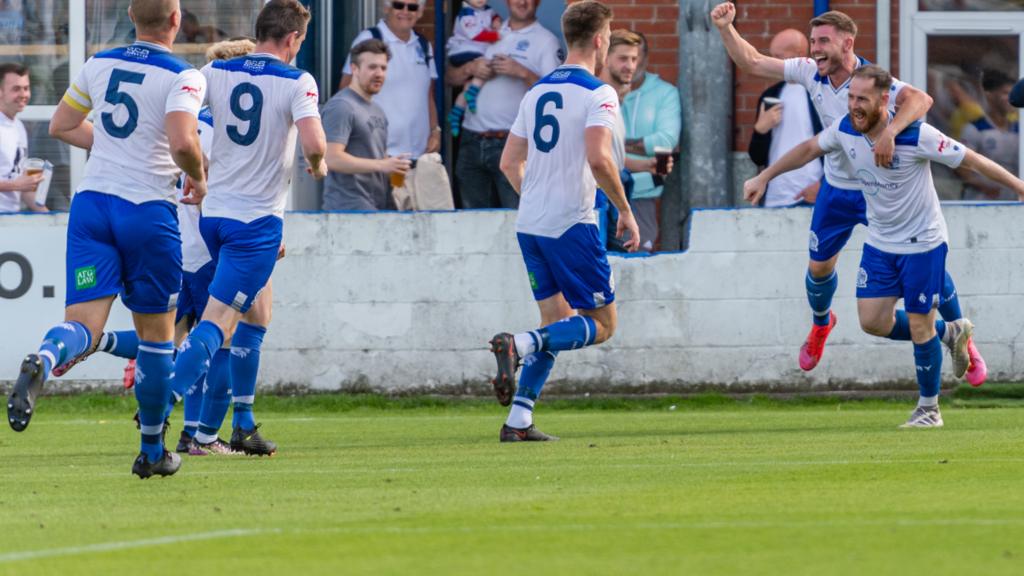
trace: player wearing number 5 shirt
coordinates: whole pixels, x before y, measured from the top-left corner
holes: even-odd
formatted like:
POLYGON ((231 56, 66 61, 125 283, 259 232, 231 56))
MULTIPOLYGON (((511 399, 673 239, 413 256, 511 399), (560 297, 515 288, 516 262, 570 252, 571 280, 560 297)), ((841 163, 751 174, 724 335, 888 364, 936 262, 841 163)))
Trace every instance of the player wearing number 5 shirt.
POLYGON ((128 46, 103 51, 90 58, 69 87, 51 121, 50 134, 66 143, 91 150, 84 176, 73 199, 67 233, 65 322, 48 331, 38 353, 27 356, 8 402, 8 423, 17 431, 24 430, 33 414, 35 399, 53 368, 91 351, 101 335, 114 298, 120 294, 126 307, 131 310, 139 339, 135 392, 138 402, 141 427, 141 450, 131 470, 141 477, 173 474, 181 463, 177 455, 166 451, 162 445, 163 415, 172 369, 174 311, 181 283, 181 244, 176 215, 176 183, 182 170, 194 181, 188 202, 198 203, 207 191, 196 119, 206 90, 206 79, 189 64, 170 53, 182 17, 176 1, 132 0, 128 12, 136 27, 138 41, 128 46))
POLYGON ((215 124, 209 175, 211 193, 204 206, 199 228, 216 266, 204 315, 183 345, 176 362, 173 389, 180 395, 196 383, 209 367, 211 357, 226 341, 231 340, 230 372, 233 390, 232 448, 250 454, 271 455, 277 446, 259 435, 252 411, 261 346, 270 315, 250 307, 271 276, 282 239, 283 214, 290 185, 296 136, 313 175, 321 179, 327 171, 323 158, 327 146, 318 110, 318 89, 310 74, 286 64, 296 56, 305 38, 310 12, 295 0, 272 0, 261 10, 256 23, 257 46, 251 55, 209 64, 202 71, 210 86, 208 102, 215 124))

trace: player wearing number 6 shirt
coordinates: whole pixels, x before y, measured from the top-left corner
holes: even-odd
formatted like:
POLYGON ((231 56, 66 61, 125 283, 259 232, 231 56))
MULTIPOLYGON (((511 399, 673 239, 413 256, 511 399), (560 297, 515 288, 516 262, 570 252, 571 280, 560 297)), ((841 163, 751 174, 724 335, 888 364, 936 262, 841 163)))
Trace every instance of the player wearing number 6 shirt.
POLYGON ((131 45, 101 52, 89 59, 64 96, 50 123, 50 134, 66 143, 91 150, 84 177, 73 199, 68 226, 66 262, 67 285, 65 322, 48 331, 38 353, 29 355, 22 364, 21 373, 8 402, 9 424, 19 432, 29 424, 37 394, 53 368, 91 350, 99 338, 117 293, 132 312, 139 339, 135 393, 138 401, 142 436, 141 451, 131 471, 141 477, 173 474, 181 464, 177 455, 166 451, 162 445, 163 413, 170 387, 174 311, 181 283, 181 245, 176 214, 176 183, 182 169, 194 180, 187 202, 199 203, 206 191, 196 119, 207 87, 204 77, 187 63, 169 53, 182 17, 176 0, 132 0, 128 12, 136 27, 138 41, 131 45))
POLYGON ((612 139, 619 112, 617 92, 594 76, 596 64, 605 60, 610 40, 611 9, 597 1, 583 1, 569 5, 562 17, 562 28, 568 47, 567 61, 533 86, 524 97, 501 158, 501 169, 521 197, 515 228, 533 292, 542 316, 542 329, 517 334, 499 333, 489 342, 499 367, 493 385, 500 404, 513 406, 498 438, 503 442, 555 440, 533 427, 532 410, 559 352, 598 344, 612 337, 617 322, 613 276, 600 238, 593 209, 597 185, 601 187, 620 212, 616 235, 631 232, 625 247, 635 252, 639 237, 637 225, 626 199, 612 151, 612 139), (513 397, 513 381, 521 360, 524 367, 513 397))
POLYGON ((204 205, 200 228, 216 267, 202 319, 182 346, 176 362, 173 389, 180 397, 207 372, 212 357, 227 339, 231 339, 230 375, 233 389, 233 419, 232 448, 250 454, 271 455, 277 446, 259 435, 252 411, 261 344, 269 321, 269 311, 250 307, 270 278, 282 239, 283 216, 292 173, 296 131, 312 175, 321 179, 326 173, 325 155, 326 141, 318 110, 318 89, 311 75, 287 64, 299 52, 311 13, 296 0, 270 0, 261 11, 256 22, 257 45, 252 54, 225 61, 215 61, 201 70, 209 83, 208 103, 215 122, 209 177, 211 194, 204 205))
POLYGON ((842 154, 864 195, 869 226, 857 280, 858 313, 864 332, 895 340, 912 340, 920 395, 918 406, 903 427, 937 427, 943 424, 938 405, 942 357, 942 339, 956 339, 958 349, 966 346, 965 332, 954 335, 953 324, 934 318, 941 299, 947 250, 947 230, 931 175, 931 161, 977 172, 1015 191, 1024 199, 1024 183, 993 162, 973 152, 926 123, 916 122, 896 134, 894 152, 888 166, 877 166, 874 160, 874 147, 894 118, 888 107, 893 79, 888 72, 876 66, 863 66, 853 72, 849 88, 848 114, 837 119, 829 128, 795 148, 745 185, 744 192, 749 198, 761 194, 770 179, 826 154, 842 154), (905 311, 895 309, 898 299, 904 299, 905 311))

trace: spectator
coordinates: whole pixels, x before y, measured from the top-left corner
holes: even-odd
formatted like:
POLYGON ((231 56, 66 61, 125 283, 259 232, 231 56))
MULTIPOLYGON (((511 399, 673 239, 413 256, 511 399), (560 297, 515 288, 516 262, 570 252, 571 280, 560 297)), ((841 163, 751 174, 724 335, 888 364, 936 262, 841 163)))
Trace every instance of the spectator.
POLYGON ((29 211, 45 212, 47 208, 36 206, 35 201, 36 188, 44 178, 42 173, 31 175, 22 172, 22 165, 28 156, 28 140, 25 125, 15 116, 24 110, 31 97, 30 82, 27 68, 17 63, 0 63, 0 213, 20 212, 23 203, 29 211))
MULTIPOLYGON (((985 116, 963 126, 961 141, 975 151, 991 159, 1013 174, 1018 174, 1018 114, 1010 104, 1009 96, 1015 81, 999 70, 987 70, 983 73, 982 84, 985 116)), ((958 171, 967 185, 964 191, 964 198, 968 200, 1009 200, 1014 201, 1018 199, 1017 193, 971 171, 958 171)))
MULTIPOLYGON (((678 145, 682 121, 679 91, 676 87, 662 80, 655 74, 647 72, 649 46, 642 34, 638 34, 642 40, 641 59, 632 83, 632 90, 624 99, 622 112, 626 123, 626 151, 636 159, 649 160, 655 156, 655 148, 675 149, 678 145)), ((645 171, 632 173, 634 180, 634 190, 631 205, 640 229, 640 250, 653 251, 658 235, 657 202, 663 191, 663 178, 645 171)))
POLYGON ((1014 86, 1011 92, 1009 100, 1012 105, 1018 108, 1024 108, 1024 79, 1020 79, 1014 86))
MULTIPOLYGON (((387 153, 392 156, 407 154, 414 158, 426 153, 440 151, 441 129, 438 122, 432 85, 437 76, 433 63, 433 50, 429 43, 414 32, 413 28, 423 13, 423 4, 419 1, 394 1, 385 3, 385 17, 375 26, 365 30, 356 36, 352 47, 371 38, 384 41, 391 54, 389 79, 374 100, 387 116, 389 126, 387 153)), ((352 80, 350 56, 344 65, 341 88, 347 87, 352 80)))
MULTIPOLYGON (((619 97, 620 104, 632 88, 632 82, 639 65, 642 39, 637 33, 623 29, 617 29, 611 33, 608 53, 600 74, 600 79, 615 89, 619 97)), ((628 157, 625 152, 625 143, 626 135, 625 122, 621 113, 617 115, 618 122, 613 135, 613 153, 616 163, 620 170, 624 188, 628 198, 632 196, 634 182, 632 172, 656 174, 657 162, 655 158, 636 158, 628 157)), ((617 221, 618 213, 614 206, 609 203, 602 192, 596 196, 598 213, 609 212, 607 218, 599 219, 603 239, 606 235, 604 230, 608 223, 617 221)), ((614 238, 608 239, 609 249, 624 252, 623 243, 629 240, 628 235, 620 239, 614 238)), ((665 174, 671 173, 671 158, 669 158, 665 174)))
POLYGON ((389 125, 385 112, 374 100, 385 84, 390 54, 387 44, 380 40, 370 39, 357 44, 350 53, 351 61, 352 82, 330 99, 323 111, 323 121, 327 134, 327 148, 326 159, 329 172, 325 181, 323 210, 362 210, 369 211, 394 209, 394 203, 389 192, 389 174, 395 172, 404 174, 411 165, 406 157, 387 157, 387 148, 389 125))
MULTIPOLYGON (((452 67, 459 67, 483 56, 487 47, 500 39, 501 18, 487 4, 486 0, 465 0, 456 18, 453 35, 448 39, 447 50, 449 55, 448 62, 452 67)), ((469 81, 469 85, 459 94, 448 118, 452 136, 457 137, 461 130, 461 123, 467 109, 476 113, 476 98, 485 80, 474 77, 469 81)))
POLYGON ((536 13, 539 0, 514 0, 509 3, 509 19, 502 27, 500 41, 488 47, 483 57, 457 68, 449 67, 447 73, 449 84, 462 87, 471 77, 486 80, 477 98, 477 111, 466 114, 460 139, 458 160, 455 170, 463 208, 518 208, 519 197, 499 169, 499 161, 510 129, 517 115, 520 102, 530 86, 561 64, 560 45, 557 38, 537 21, 536 13))
MULTIPOLYGON (((748 151, 751 159, 761 170, 774 163, 792 148, 805 141, 822 130, 821 123, 806 90, 798 84, 780 82, 765 90, 759 98, 757 115, 748 151)), ((816 161, 774 179, 769 184, 764 199, 765 207, 780 207, 814 203, 823 173, 822 161, 816 161)), ((795 29, 788 29, 780 32, 772 39, 769 50, 772 57, 780 59, 807 57, 809 48, 805 34, 795 29)))

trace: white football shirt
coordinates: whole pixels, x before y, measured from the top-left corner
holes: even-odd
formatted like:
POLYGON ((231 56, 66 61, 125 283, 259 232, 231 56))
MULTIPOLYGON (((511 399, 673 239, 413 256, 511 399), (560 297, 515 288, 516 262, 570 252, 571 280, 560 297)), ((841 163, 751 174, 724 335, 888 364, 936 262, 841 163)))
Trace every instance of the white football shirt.
MULTIPOLYGON (((28 139, 24 124, 17 118, 10 118, 0 112, 0 180, 12 180, 18 178, 21 174, 21 165, 27 156, 28 139)), ((10 191, 8 192, 0 192, 0 213, 9 212, 17 212, 21 210, 20 192, 10 191)))
MULTIPOLYGON (((194 273, 212 259, 208 249, 199 230, 200 210, 199 206, 179 203, 178 210, 179 225, 182 243, 182 268, 184 272, 194 273)), ((212 148, 213 128, 213 120, 208 108, 203 108, 199 114, 198 132, 203 153, 209 159, 212 148)), ((179 190, 178 200, 182 198, 183 190, 179 190)), ((179 182, 183 184, 184 178, 179 182)))
MULTIPOLYGON (((808 91, 823 126, 828 126, 848 113, 848 96, 850 77, 839 87, 834 86, 828 76, 821 76, 818 71, 816 62, 810 58, 791 58, 785 60, 784 81, 801 85, 808 91)), ((853 170, 842 154, 831 154, 826 157, 824 173, 827 181, 833 186, 845 189, 857 190, 857 179, 853 170)), ((897 96, 906 84, 894 78, 890 93, 889 104, 889 111, 894 113, 897 96)), ((871 64, 867 60, 857 57, 859 66, 871 64)))
MULTIPOLYGON (((557 68, 561 62, 561 47, 557 38, 539 22, 514 30, 506 22, 501 31, 501 40, 487 48, 485 58, 492 59, 498 55, 506 55, 542 78, 557 68)), ((477 99, 477 109, 475 113, 467 110, 463 126, 467 130, 477 132, 509 130, 516 116, 518 105, 530 87, 522 79, 498 74, 483 85, 477 99)))
POLYGON ((180 111, 198 115, 206 90, 206 81, 192 65, 157 44, 138 41, 131 45, 100 52, 89 59, 63 97, 63 101, 80 112, 93 114, 94 141, 78 191, 88 190, 115 195, 134 203, 156 200, 174 201, 181 169, 173 162, 165 129, 166 114, 180 111))
POLYGON ((857 188, 863 191, 866 203, 869 226, 867 243, 884 252, 898 254, 924 253, 948 241, 947 229, 932 178, 930 162, 935 161, 954 169, 958 167, 966 154, 966 147, 943 134, 929 124, 916 122, 896 136, 892 168, 884 168, 874 165, 873 143, 864 135, 856 131, 848 116, 843 116, 818 135, 819 146, 825 151, 843 154, 851 164, 858 180, 857 188))
POLYGON ((614 90, 580 66, 561 66, 531 88, 521 102, 518 115, 511 129, 513 135, 528 139, 528 152, 516 225, 517 232, 556 238, 578 223, 597 223, 593 210, 597 185, 588 163, 584 137, 586 128, 600 126, 614 132, 619 114, 618 96, 614 90))
POLYGON ((217 119, 214 127, 213 148, 209 168, 208 196, 204 203, 203 212, 205 216, 230 218, 247 223, 268 215, 283 216, 291 181, 297 133, 294 123, 307 117, 319 117, 317 84, 310 74, 286 64, 270 54, 252 54, 234 59, 214 61, 201 69, 209 84, 208 102, 212 116, 217 119))

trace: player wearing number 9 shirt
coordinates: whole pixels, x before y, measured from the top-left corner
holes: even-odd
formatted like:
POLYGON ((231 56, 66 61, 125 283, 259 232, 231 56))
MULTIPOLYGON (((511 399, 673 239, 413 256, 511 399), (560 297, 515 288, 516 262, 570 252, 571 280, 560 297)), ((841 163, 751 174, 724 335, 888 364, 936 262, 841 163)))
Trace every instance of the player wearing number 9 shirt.
POLYGON ((207 86, 204 77, 187 63, 171 54, 172 43, 180 26, 181 14, 176 0, 132 0, 128 12, 136 27, 138 41, 128 46, 103 51, 89 59, 64 96, 50 123, 50 134, 66 143, 92 150, 84 174, 73 200, 68 224, 66 262, 67 285, 65 322, 48 331, 38 353, 29 355, 22 364, 21 373, 8 402, 9 423, 17 432, 26 428, 32 415, 36 396, 53 368, 90 351, 102 332, 115 295, 122 294, 124 304, 132 311, 139 342, 135 391, 141 420, 141 450, 131 471, 141 477, 174 474, 181 460, 164 449, 162 441, 163 417, 172 369, 174 311, 181 283, 181 245, 176 214, 176 183, 182 169, 195 181, 189 202, 200 202, 206 190, 196 118, 207 86))
POLYGON ((601 187, 620 212, 616 233, 631 232, 626 248, 635 251, 640 233, 625 196, 611 149, 612 137, 619 113, 617 92, 594 76, 596 64, 605 60, 610 39, 611 10, 601 2, 585 1, 569 5, 561 19, 568 50, 566 62, 532 87, 522 101, 501 159, 501 169, 521 197, 516 227, 532 290, 541 312, 542 329, 518 334, 498 333, 490 342, 499 370, 492 384, 501 405, 513 405, 498 437, 502 442, 554 440, 533 426, 532 410, 559 351, 599 344, 612 336, 617 323, 613 277, 598 231, 593 209, 597 185, 601 187), (513 397, 513 383, 520 360, 525 365, 513 397))
POLYGON ((318 109, 318 89, 311 75, 287 64, 296 56, 306 35, 310 12, 296 0, 270 0, 261 11, 256 22, 257 46, 251 55, 209 64, 201 70, 210 85, 208 105, 216 121, 209 173, 211 193, 204 206, 199 228, 217 268, 202 319, 182 346, 175 365, 174 390, 180 394, 194 385, 207 371, 214 353, 231 338, 230 374, 233 390, 232 448, 253 455, 272 455, 277 445, 261 437, 252 412, 260 350, 270 317, 250 307, 271 276, 282 239, 283 215, 290 183, 297 134, 311 173, 321 179, 326 173, 325 154, 326 143, 318 109))

